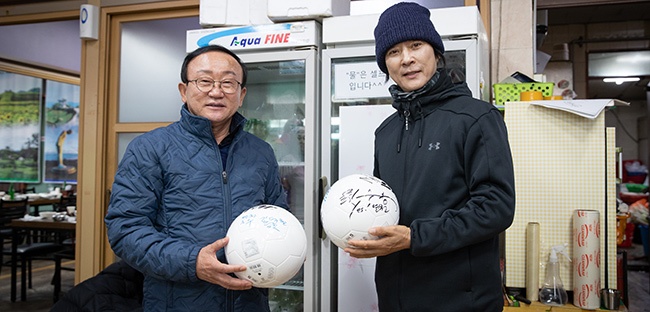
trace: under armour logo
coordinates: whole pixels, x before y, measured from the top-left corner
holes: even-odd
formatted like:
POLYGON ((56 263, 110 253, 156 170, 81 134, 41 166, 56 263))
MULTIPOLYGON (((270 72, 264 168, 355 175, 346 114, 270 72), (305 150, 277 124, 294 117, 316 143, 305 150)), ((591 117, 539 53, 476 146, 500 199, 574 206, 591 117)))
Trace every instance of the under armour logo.
POLYGON ((429 149, 430 151, 434 149, 439 150, 440 148, 440 142, 436 142, 435 145, 433 143, 429 143, 428 151, 429 149))

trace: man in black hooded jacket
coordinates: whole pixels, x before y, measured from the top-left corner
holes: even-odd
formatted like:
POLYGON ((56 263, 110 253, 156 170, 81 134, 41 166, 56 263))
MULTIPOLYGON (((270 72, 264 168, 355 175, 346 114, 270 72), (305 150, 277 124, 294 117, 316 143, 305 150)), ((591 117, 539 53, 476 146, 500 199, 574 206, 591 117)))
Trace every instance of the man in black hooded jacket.
POLYGON ((144 278, 143 274, 131 267, 123 261, 119 261, 110 265, 97 275, 88 279, 72 288, 69 292, 64 295, 61 300, 57 301, 50 311, 52 312, 99 311, 122 311, 135 312, 142 311, 143 283, 144 278))
POLYGON ((387 183, 395 193, 400 205, 399 225, 374 228, 369 232, 381 239, 348 242, 351 247, 345 249, 351 256, 361 258, 377 257, 375 280, 380 311, 503 311, 498 236, 513 222, 515 202, 513 165, 504 121, 499 111, 488 103, 472 98, 466 83, 454 83, 444 68, 438 68, 439 63, 444 64, 444 46, 430 19, 429 10, 415 3, 398 3, 383 12, 375 29, 377 65, 397 84, 390 87, 395 112, 376 129, 374 175, 387 183))

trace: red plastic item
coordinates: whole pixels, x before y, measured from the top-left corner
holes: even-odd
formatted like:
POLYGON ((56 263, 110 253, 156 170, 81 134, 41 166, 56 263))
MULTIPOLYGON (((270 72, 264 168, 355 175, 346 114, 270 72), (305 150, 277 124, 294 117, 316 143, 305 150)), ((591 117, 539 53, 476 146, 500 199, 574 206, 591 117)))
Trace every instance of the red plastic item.
POLYGON ((623 257, 627 255, 627 253, 622 253, 624 254, 617 254, 616 260, 617 266, 617 287, 620 292, 620 294, 621 298, 625 298, 626 293, 628 288, 627 289, 626 279, 623 277, 628 273, 624 270, 628 268, 623 268, 623 257))
POLYGON ((625 203, 629 205, 631 205, 637 201, 643 199, 648 199, 648 194, 646 193, 641 193, 623 192, 619 192, 619 198, 625 203))
POLYGON ((644 183, 645 180, 647 175, 646 173, 635 173, 631 174, 625 169, 627 164, 631 163, 638 162, 642 165, 644 163, 640 160, 624 160, 623 163, 623 170, 622 175, 623 183, 635 183, 640 184, 644 183))

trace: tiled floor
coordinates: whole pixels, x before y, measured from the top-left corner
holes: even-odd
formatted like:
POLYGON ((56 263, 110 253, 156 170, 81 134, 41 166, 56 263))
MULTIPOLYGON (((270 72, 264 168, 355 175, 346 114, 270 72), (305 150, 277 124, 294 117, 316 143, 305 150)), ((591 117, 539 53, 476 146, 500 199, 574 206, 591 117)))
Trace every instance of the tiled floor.
MULTIPOLYGON (((36 312, 49 311, 53 304, 53 286, 51 282, 54 270, 54 261, 40 261, 33 261, 33 289, 27 289, 27 299, 24 303, 20 301, 20 288, 17 289, 17 301, 12 303, 10 300, 10 292, 11 278, 10 267, 3 266, 0 276, 0 311, 13 311, 17 312, 28 311, 36 312)), ((62 294, 74 286, 74 272, 70 271, 62 271, 62 294)), ((74 266, 74 261, 70 262, 64 262, 64 266, 74 266)), ((20 274, 18 278, 20 282, 20 274)))
POLYGON ((620 248, 619 251, 623 250, 627 251, 628 267, 628 276, 629 311, 634 312, 650 312, 650 265, 648 262, 648 257, 644 256, 642 245, 638 244, 633 244, 632 248, 620 248))

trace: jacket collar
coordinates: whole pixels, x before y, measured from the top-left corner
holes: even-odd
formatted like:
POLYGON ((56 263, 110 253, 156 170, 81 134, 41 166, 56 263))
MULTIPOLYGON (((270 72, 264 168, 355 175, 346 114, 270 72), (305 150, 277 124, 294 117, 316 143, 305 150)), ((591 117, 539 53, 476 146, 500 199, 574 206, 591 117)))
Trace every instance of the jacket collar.
MULTIPOLYGON (((184 104, 181 109, 181 116, 180 123, 182 127, 192 134, 205 139, 215 140, 212 131, 211 122, 206 118, 192 114, 187 107, 187 104, 184 104)), ((230 136, 233 136, 241 130, 247 121, 245 117, 237 111, 233 116, 230 126, 230 136)))

